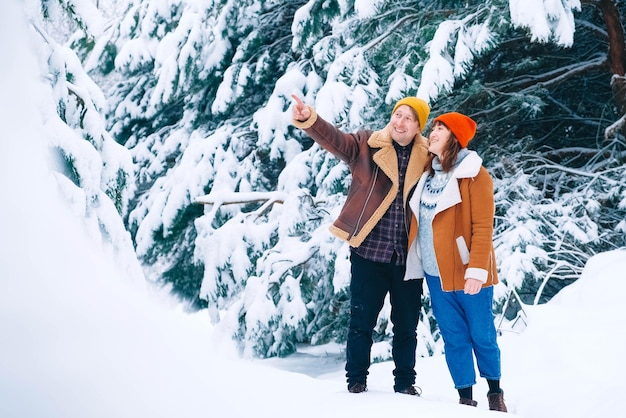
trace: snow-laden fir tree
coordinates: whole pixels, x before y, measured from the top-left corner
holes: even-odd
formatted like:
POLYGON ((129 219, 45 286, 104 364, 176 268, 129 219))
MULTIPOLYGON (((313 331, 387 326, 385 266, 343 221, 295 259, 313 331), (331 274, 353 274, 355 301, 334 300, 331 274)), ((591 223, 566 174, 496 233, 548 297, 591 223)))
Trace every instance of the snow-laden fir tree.
POLYGON ((45 135, 58 186, 68 201, 75 215, 83 219, 96 245, 100 245, 114 260, 127 269, 130 276, 142 281, 144 276, 136 258, 131 237, 125 227, 123 219, 135 190, 135 179, 132 157, 128 149, 116 142, 107 129, 105 120, 108 104, 102 90, 87 73, 75 50, 69 47, 67 35, 77 29, 82 40, 92 42, 103 33, 104 20, 95 5, 86 0, 56 1, 39 1, 31 0, 23 3, 29 20, 28 30, 31 35, 29 41, 39 60, 38 69, 49 93, 45 100, 37 105, 46 128, 45 135))
MULTIPOLYGON (((479 121, 479 133, 470 146, 478 150, 496 179, 497 228, 496 243, 503 282, 529 296, 528 303, 543 302, 577 276, 589 255, 624 245, 626 191, 620 179, 624 176, 624 94, 619 88, 624 72, 623 15, 620 1, 584 2, 566 0, 454 1, 249 1, 133 0, 124 5, 100 37, 75 36, 72 41, 90 75, 102 85, 108 98, 108 129, 115 139, 129 149, 136 167, 135 190, 126 220, 148 279, 169 285, 194 308, 207 307, 213 319, 234 335, 247 355, 271 356, 291 353, 299 342, 344 341, 347 317, 348 249, 326 231, 342 204, 350 180, 348 169, 291 126, 290 95, 296 93, 315 106, 321 115, 348 130, 383 127, 397 98, 416 94, 430 101, 433 115, 456 109, 479 121)), ((422 356, 442 348, 426 302, 419 344, 422 356)), ((378 323, 376 357, 388 357, 390 326, 386 309, 378 323)), ((508 294, 504 283, 495 290, 500 302, 508 294)))

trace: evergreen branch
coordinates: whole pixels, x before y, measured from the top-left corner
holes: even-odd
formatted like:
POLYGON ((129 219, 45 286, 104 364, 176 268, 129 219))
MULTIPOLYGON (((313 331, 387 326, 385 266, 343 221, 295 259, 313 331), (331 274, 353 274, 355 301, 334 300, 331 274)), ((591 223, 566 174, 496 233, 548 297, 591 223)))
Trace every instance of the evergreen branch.
POLYGON ((562 101, 554 99, 554 97, 550 94, 545 98, 556 106, 560 108, 573 119, 582 124, 585 124, 593 126, 597 126, 597 122, 595 122, 586 117, 581 116, 572 110, 566 105, 562 101))
POLYGON ((592 179, 618 170, 623 169, 623 167, 616 167, 608 169, 598 173, 595 173, 569 167, 556 163, 546 158, 532 154, 521 154, 521 158, 527 158, 526 162, 535 161, 541 162, 542 164, 534 166, 532 170, 529 174, 533 175, 542 169, 550 169, 565 173, 592 178, 592 179))
POLYGON ((395 34, 398 28, 413 21, 419 20, 419 18, 413 15, 409 15, 396 21, 396 23, 390 27, 383 33, 366 44, 361 47, 352 47, 357 48, 363 51, 367 51, 373 48, 380 43, 381 43, 387 38, 395 34))
POLYGON ((485 86, 489 89, 499 92, 502 90, 513 91, 517 94, 527 94, 532 91, 557 85, 572 77, 590 70, 598 69, 605 66, 607 62, 607 55, 598 53, 596 58, 561 67, 541 74, 526 74, 522 76, 512 78, 508 78, 504 81, 496 83, 486 83, 485 86))

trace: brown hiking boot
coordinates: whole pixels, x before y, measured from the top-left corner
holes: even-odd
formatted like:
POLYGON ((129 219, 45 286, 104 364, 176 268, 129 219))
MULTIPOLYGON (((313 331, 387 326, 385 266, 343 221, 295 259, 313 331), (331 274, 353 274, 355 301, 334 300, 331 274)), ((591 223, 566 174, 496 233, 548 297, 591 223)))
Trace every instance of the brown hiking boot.
POLYGON ((502 391, 494 393, 489 393, 487 394, 489 405, 489 410, 496 411, 504 412, 508 412, 504 401, 503 392, 502 391))
POLYGON ((459 403, 459 404, 472 406, 475 407, 477 406, 477 401, 470 399, 464 398, 460 398, 459 403))
POLYGON ((367 387, 365 383, 356 382, 358 383, 353 383, 348 385, 348 391, 351 393, 360 393, 365 392, 367 391, 367 387))
POLYGON ((396 393, 399 393, 406 394, 420 397, 422 392, 421 388, 414 386, 410 386, 406 388, 401 390, 396 390, 396 393))

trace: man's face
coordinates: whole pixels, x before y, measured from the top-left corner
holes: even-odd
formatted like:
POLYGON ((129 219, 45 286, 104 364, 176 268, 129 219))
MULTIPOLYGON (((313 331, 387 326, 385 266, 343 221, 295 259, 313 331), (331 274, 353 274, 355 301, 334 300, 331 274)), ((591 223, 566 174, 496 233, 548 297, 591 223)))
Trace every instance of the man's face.
POLYGON ((403 146, 408 145, 421 131, 419 123, 412 108, 407 105, 400 105, 392 115, 390 122, 391 136, 394 141, 403 146))

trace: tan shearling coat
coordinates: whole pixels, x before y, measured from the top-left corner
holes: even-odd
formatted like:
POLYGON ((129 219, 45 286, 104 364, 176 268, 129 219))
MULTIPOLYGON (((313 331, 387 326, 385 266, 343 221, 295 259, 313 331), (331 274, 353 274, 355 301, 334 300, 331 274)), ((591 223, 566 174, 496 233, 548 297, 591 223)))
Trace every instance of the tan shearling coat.
MULTIPOLYGON (((463 290, 466 278, 474 278, 483 282, 483 288, 498 283, 498 279, 493 241, 493 228, 495 208, 492 178, 482 164, 482 160, 473 150, 452 172, 452 176, 439 198, 432 223, 434 245, 443 291, 463 290)), ((409 240, 409 249, 405 279, 422 278, 424 274, 421 261, 420 246, 417 240, 417 233, 419 214, 419 201, 428 173, 424 173, 419 182, 409 203, 414 214, 412 219, 409 240)))

